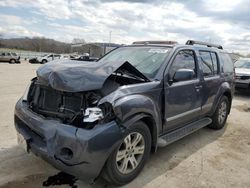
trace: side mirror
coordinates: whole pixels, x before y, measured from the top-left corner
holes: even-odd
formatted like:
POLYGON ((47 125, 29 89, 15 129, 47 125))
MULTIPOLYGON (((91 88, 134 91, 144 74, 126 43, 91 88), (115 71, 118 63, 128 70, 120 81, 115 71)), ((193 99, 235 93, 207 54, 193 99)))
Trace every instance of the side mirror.
POLYGON ((173 82, 177 82, 182 81, 190 80, 194 78, 195 74, 194 70, 190 69, 180 69, 176 71, 173 78, 173 82))

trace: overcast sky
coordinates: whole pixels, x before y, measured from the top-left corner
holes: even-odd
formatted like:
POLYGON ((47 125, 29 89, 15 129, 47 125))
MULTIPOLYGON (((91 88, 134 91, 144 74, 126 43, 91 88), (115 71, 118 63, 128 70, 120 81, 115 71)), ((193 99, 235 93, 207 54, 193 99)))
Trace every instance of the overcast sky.
POLYGON ((250 0, 154 0, 91 0, 0 0, 0 33, 4 38, 17 37, 25 37, 42 36, 66 42, 71 42, 73 38, 82 38, 89 42, 109 42, 109 32, 112 31, 111 37, 111 41, 117 43, 129 44, 134 41, 141 40, 175 40, 183 44, 188 39, 193 39, 212 42, 221 44, 227 49, 245 53, 250 51, 250 0))

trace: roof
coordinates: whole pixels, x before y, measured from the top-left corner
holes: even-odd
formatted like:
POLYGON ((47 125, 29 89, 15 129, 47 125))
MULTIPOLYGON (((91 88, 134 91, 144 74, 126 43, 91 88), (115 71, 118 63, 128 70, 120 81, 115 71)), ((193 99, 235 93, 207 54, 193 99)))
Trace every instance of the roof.
POLYGON ((210 43, 206 42, 192 40, 188 40, 185 44, 179 44, 178 42, 174 41, 139 41, 133 42, 131 46, 157 46, 174 47, 188 47, 193 46, 194 48, 205 49, 215 49, 220 51, 223 50, 223 47, 220 45, 210 43))
POLYGON ((98 42, 94 42, 90 43, 83 43, 79 44, 81 43, 77 44, 72 44, 72 47, 77 47, 90 45, 102 47, 113 47, 114 48, 122 46, 121 44, 112 43, 98 42))
POLYGON ((179 43, 175 41, 136 41, 131 44, 133 45, 164 45, 165 47, 165 45, 169 46, 170 45, 175 45, 179 43))

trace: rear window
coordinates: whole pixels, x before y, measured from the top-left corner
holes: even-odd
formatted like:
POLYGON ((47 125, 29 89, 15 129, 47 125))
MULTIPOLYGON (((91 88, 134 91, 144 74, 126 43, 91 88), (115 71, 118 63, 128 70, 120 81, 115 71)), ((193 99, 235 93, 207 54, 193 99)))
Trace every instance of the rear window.
POLYGON ((225 53, 222 53, 220 54, 221 56, 220 60, 221 58, 222 69, 224 73, 233 73, 234 71, 234 66, 232 60, 229 55, 225 53))

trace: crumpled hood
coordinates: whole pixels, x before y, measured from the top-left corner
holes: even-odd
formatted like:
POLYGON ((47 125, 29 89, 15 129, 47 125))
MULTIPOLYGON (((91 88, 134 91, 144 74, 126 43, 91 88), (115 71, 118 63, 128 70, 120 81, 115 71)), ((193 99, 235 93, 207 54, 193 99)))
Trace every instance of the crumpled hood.
POLYGON ((88 91, 91 90, 101 89, 106 79, 114 72, 123 66, 127 70, 146 80, 146 77, 128 62, 104 63, 83 61, 79 62, 80 61, 64 60, 59 60, 57 61, 53 61, 42 66, 37 69, 37 75, 38 81, 44 84, 48 85, 57 90, 72 92, 88 91))

